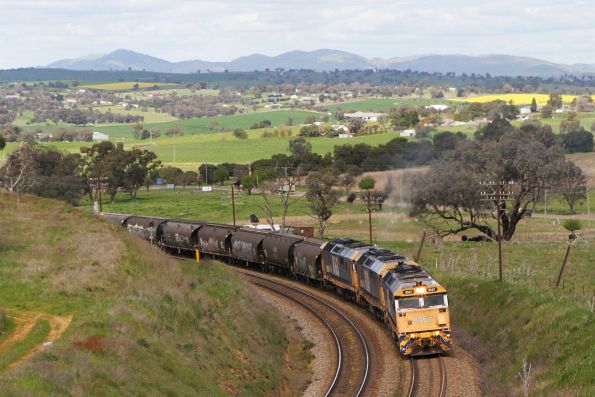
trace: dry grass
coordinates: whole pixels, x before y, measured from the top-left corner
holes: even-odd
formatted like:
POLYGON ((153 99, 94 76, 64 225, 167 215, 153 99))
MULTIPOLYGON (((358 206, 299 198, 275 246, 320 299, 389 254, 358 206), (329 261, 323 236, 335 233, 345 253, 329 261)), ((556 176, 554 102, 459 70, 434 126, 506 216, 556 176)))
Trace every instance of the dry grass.
POLYGON ((588 183, 590 187, 595 187, 595 152, 590 153, 576 153, 567 156, 573 161, 587 174, 588 178, 588 183))
POLYGON ((115 395, 272 395, 284 385, 285 357, 288 340, 283 329, 236 276, 221 264, 204 262, 199 266, 191 262, 176 261, 112 225, 63 204, 26 196, 17 204, 12 196, 0 194, 0 227, 11 232, 0 235, 0 300, 7 308, 35 310, 56 314, 74 314, 71 325, 63 337, 19 367, 0 373, 0 388, 3 396, 42 395, 60 396, 115 395))

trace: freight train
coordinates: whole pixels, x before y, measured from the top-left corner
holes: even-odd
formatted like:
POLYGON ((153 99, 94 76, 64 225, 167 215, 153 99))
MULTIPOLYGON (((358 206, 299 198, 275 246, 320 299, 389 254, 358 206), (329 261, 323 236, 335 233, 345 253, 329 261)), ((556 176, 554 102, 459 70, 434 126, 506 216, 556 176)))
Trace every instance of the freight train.
POLYGON ((316 282, 328 289, 334 289, 343 297, 367 308, 386 323, 402 354, 406 356, 414 356, 449 352, 452 348, 447 291, 423 269, 413 261, 396 253, 362 242, 347 238, 342 238, 326 241, 285 233, 255 230, 250 228, 196 221, 118 214, 101 214, 104 218, 125 228, 131 233, 172 253, 180 254, 185 253, 200 256, 206 255, 235 264, 254 266, 266 271, 285 274, 309 282, 316 282))

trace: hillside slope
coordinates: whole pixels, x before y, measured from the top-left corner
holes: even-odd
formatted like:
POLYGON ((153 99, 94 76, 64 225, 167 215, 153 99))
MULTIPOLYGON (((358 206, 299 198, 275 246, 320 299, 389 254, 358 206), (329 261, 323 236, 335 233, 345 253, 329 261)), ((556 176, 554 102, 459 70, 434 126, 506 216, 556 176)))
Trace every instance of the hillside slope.
POLYGON ((208 71, 221 72, 225 70, 250 72, 255 70, 296 69, 310 69, 318 71, 348 70, 382 68, 398 70, 409 70, 433 73, 471 73, 514 76, 557 76, 567 73, 579 75, 595 73, 595 66, 586 64, 574 65, 560 64, 534 58, 498 54, 476 55, 445 54, 415 55, 404 57, 383 59, 379 58, 368 59, 359 55, 334 49, 321 49, 310 51, 290 51, 273 56, 254 54, 244 56, 228 61, 215 62, 200 60, 192 60, 173 62, 128 50, 120 49, 104 55, 58 60, 47 65, 48 68, 62 68, 74 70, 140 70, 168 73, 195 73, 199 71, 208 71))
POLYGON ((54 396, 121 395, 166 396, 279 395, 279 390, 295 390, 295 385, 286 385, 286 348, 290 342, 279 322, 226 266, 214 263, 196 263, 175 260, 112 225, 64 204, 27 196, 17 203, 14 197, 0 192, 0 310, 9 314, 0 337, 0 346, 20 329, 22 335, 0 351, 0 388, 2 396, 54 396), (70 324, 55 320, 73 318, 70 324))
POLYGON ((595 340, 593 329, 594 311, 591 302, 580 302, 557 291, 544 290, 537 292, 525 287, 483 280, 471 277, 444 273, 439 278, 449 287, 449 301, 458 342, 478 359, 482 368, 482 387, 484 394, 492 396, 565 396, 582 397, 593 396, 595 392, 595 364, 594 360, 595 340), (523 360, 531 366, 528 376, 523 376, 523 360))

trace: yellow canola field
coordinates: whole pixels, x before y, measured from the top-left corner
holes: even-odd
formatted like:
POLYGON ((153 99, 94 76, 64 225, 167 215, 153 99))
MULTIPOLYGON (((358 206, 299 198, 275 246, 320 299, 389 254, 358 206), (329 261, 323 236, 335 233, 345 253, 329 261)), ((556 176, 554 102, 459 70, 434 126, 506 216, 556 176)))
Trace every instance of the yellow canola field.
MULTIPOLYGON (((486 95, 469 98, 457 98, 456 101, 474 103, 485 103, 500 100, 508 102, 512 101, 513 104, 518 105, 530 105, 534 97, 538 105, 545 105, 549 98, 549 94, 527 93, 515 93, 513 94, 500 94, 486 95)), ((562 95, 562 102, 569 103, 578 96, 573 95, 562 95)), ((593 96, 593 97, 595 101, 595 96, 593 96)))
POLYGON ((137 83, 139 88, 145 88, 152 87, 160 85, 156 83, 146 82, 113 82, 115 83, 94 84, 81 86, 81 88, 86 88, 104 90, 132 90, 137 83))

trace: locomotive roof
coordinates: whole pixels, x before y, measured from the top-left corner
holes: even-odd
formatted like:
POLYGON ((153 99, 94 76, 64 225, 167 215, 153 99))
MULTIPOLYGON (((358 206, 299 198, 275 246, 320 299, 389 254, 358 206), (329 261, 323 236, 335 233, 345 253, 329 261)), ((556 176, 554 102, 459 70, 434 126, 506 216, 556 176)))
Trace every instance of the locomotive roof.
POLYGON ((397 266, 401 263, 406 260, 406 258, 389 250, 374 247, 365 252, 358 261, 358 265, 365 266, 378 275, 383 276, 389 269, 397 266))
POLYGON ((432 278, 430 274, 418 265, 411 262, 406 262, 398 265, 396 268, 392 269, 385 275, 383 280, 387 285, 392 294, 395 295, 397 291, 407 288, 412 288, 416 286, 419 281, 425 286, 438 286, 439 284, 432 278))
POLYGON ((330 252, 335 255, 350 259, 356 254, 362 254, 369 250, 372 246, 366 243, 348 238, 339 238, 333 240, 329 242, 324 246, 323 250, 330 252))

